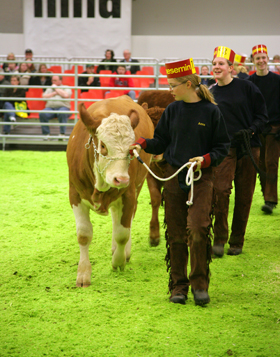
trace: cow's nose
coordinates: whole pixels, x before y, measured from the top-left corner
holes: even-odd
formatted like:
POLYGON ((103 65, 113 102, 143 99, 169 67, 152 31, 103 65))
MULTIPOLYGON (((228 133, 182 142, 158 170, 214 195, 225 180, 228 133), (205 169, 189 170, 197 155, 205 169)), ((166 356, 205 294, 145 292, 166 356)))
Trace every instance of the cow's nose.
POLYGON ((129 182, 129 177, 125 176, 119 176, 114 178, 114 182, 115 186, 121 187, 125 187, 128 186, 129 182))

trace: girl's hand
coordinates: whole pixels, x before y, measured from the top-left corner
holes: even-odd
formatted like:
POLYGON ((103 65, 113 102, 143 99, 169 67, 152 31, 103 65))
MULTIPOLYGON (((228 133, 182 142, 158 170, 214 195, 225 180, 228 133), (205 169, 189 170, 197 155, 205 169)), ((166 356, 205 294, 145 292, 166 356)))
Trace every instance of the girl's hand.
POLYGON ((201 169, 201 165, 204 161, 204 157, 200 156, 198 157, 196 157, 189 159, 189 162, 197 162, 197 164, 198 165, 194 166, 194 170, 195 172, 200 170, 201 169))
POLYGON ((137 153, 140 154, 142 148, 141 147, 139 144, 132 144, 134 145, 130 145, 129 148, 129 152, 131 156, 134 156, 133 150, 136 149, 137 153))

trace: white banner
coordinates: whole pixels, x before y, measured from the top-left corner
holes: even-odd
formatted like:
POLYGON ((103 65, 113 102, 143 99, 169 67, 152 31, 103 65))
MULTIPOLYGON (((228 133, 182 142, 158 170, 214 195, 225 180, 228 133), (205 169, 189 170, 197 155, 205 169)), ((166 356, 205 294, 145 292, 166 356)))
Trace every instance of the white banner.
POLYGON ((115 53, 115 57, 122 57, 123 50, 131 47, 131 0, 80 0, 81 7, 79 1, 73 0, 24 0, 24 27, 25 49, 31 48, 34 55, 57 56, 70 58, 79 56, 97 58, 99 57, 104 58, 105 49, 112 49, 115 53), (88 11, 88 2, 90 3, 89 12, 88 11))

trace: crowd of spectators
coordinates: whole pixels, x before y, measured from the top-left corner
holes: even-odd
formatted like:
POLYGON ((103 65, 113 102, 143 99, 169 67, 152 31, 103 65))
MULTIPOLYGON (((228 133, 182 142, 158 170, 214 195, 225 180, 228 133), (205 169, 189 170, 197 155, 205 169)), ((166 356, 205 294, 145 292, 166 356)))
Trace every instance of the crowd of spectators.
MULTIPOLYGON (((15 61, 13 62, 4 62, 0 68, 0 85, 14 85, 27 86, 18 89, 14 88, 8 89, 0 88, 0 97, 6 97, 11 94, 20 93, 24 94, 32 86, 44 86, 43 93, 47 91, 48 86, 52 88, 54 85, 52 73, 48 68, 46 63, 34 64, 34 58, 32 49, 26 49, 24 55, 24 62, 18 60, 18 64, 16 60, 15 54, 11 52, 7 54, 7 61, 15 61), (34 73, 39 73, 35 77, 34 73)), ((107 82, 106 86, 118 88, 126 87, 137 87, 138 82, 129 76, 137 74, 141 69, 138 60, 131 57, 131 52, 128 48, 123 51, 123 59, 116 61, 113 49, 107 49, 100 65, 97 66, 91 63, 87 64, 85 70, 78 77, 78 86, 81 87, 80 93, 87 92, 91 88, 103 86, 100 81, 100 77, 96 74, 107 74, 120 75, 117 77, 111 77, 107 82)), ((255 65, 250 65, 247 63, 253 63, 253 57, 249 57, 244 63, 234 63, 234 68, 231 76, 243 79, 247 79, 252 72, 256 70, 255 65)), ((200 69, 201 83, 209 87, 217 82, 213 77, 213 73, 207 65, 202 65, 200 69)), ((15 120, 19 115, 7 113, 0 113, 5 121, 15 120)), ((131 89, 122 91, 135 100, 137 91, 131 89)), ((268 70, 280 74, 280 65, 270 65, 268 70)), ((0 100, 0 109, 4 109, 4 105, 12 105, 12 102, 0 100)), ((274 55, 272 62, 279 63, 280 59, 280 55, 274 55)), ((64 83, 63 78, 60 79, 60 85, 64 83)), ((10 128, 6 127, 6 133, 10 132, 10 128)), ((104 93, 110 93, 110 91, 104 91, 104 93)), ((46 129, 42 131, 46 135, 46 129)))

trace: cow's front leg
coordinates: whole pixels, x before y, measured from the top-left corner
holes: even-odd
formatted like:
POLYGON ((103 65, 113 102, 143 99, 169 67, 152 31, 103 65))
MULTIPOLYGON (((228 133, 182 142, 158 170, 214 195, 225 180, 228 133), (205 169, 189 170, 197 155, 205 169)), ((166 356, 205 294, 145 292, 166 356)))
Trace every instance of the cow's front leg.
POLYGON ((112 266, 115 271, 119 266, 120 270, 124 270, 125 264, 129 260, 130 256, 131 246, 131 224, 132 214, 127 209, 124 204, 122 196, 111 206, 111 211, 113 227, 112 240, 112 266), (128 213, 128 217, 123 216, 128 213))
POLYGON ((92 226, 89 215, 89 208, 82 202, 77 206, 73 205, 73 210, 76 222, 77 239, 79 244, 80 250, 80 259, 78 267, 77 277, 76 284, 77 287, 88 287, 91 283, 91 274, 92 268, 89 259, 89 246, 91 242, 93 233, 92 226))

